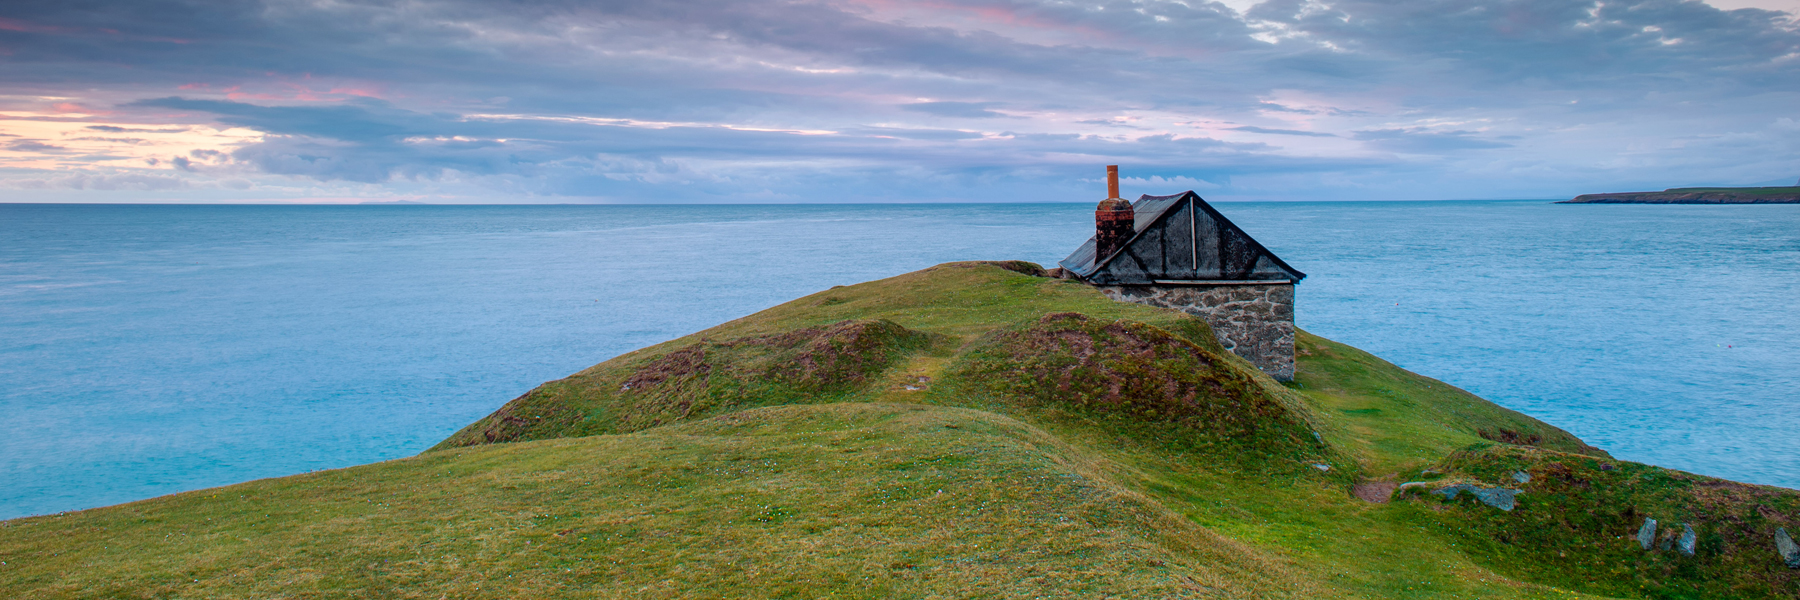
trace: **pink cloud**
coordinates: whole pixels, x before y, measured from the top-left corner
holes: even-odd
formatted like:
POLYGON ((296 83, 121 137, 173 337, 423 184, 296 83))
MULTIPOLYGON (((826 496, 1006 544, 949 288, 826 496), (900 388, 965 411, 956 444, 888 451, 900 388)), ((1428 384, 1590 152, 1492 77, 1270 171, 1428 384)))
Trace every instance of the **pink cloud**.
POLYGON ((49 33, 74 33, 75 30, 62 27, 39 25, 13 19, 0 17, 0 30, 4 30, 20 32, 49 33))
POLYGON ((333 88, 327 93, 335 94, 364 97, 380 99, 384 97, 380 91, 351 88, 333 88))

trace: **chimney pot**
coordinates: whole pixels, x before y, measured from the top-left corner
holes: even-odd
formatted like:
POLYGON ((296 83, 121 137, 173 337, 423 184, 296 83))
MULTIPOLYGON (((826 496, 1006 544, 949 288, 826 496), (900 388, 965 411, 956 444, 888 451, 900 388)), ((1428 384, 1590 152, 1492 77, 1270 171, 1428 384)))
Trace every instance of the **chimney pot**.
POLYGON ((1133 207, 1129 202, 1119 198, 1117 165, 1107 166, 1109 197, 1099 203, 1095 211, 1096 229, 1096 262, 1104 260, 1122 248, 1135 232, 1135 217, 1133 207))

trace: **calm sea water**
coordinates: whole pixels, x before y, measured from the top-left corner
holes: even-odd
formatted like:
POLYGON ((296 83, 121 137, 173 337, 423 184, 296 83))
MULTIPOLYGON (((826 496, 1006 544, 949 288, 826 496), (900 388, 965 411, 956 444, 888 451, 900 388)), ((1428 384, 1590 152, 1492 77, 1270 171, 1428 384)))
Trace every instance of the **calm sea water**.
MULTIPOLYGON (((0 205, 0 482, 0 518, 98 506, 204 487, 412 455, 527 389, 643 345, 670 339, 831 286, 885 277, 956 259, 1025 259, 1051 265, 1092 232, 1089 205, 342 207, 0 205)), ((1537 202, 1223 203, 1220 210, 1310 277, 1299 287, 1298 324, 1563 427, 1622 458, 1747 481, 1800 488, 1800 310, 1793 298, 1800 275, 1800 206, 1565 206, 1537 202)))

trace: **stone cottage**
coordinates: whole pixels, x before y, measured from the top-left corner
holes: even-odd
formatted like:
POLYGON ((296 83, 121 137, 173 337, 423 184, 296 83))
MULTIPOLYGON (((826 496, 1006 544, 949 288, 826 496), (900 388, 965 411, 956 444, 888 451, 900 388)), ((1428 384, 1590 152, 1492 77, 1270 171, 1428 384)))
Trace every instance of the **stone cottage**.
POLYGON ((1222 345, 1277 379, 1287 381, 1294 377, 1294 285, 1306 275, 1285 263, 1191 191, 1169 196, 1141 196, 1135 203, 1118 198, 1117 166, 1108 166, 1109 197, 1096 207, 1096 235, 1059 263, 1064 276, 1086 281, 1113 299, 1181 310, 1208 321, 1222 345))

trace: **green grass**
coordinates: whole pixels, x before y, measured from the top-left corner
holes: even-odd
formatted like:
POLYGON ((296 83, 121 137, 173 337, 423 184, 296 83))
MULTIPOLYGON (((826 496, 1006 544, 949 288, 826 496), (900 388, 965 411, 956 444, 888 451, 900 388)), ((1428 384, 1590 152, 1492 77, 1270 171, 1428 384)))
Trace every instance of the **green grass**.
POLYGON ((461 597, 887 597, 1360 598, 1793 597, 1794 575, 1755 550, 1755 535, 1800 516, 1794 491, 1725 483, 1611 459, 1565 432, 1338 343, 1300 333, 1296 381, 1281 385, 1220 348, 1203 322, 1180 313, 1108 300, 1086 285, 1044 277, 1027 263, 955 263, 884 280, 829 290, 677 340, 630 353, 533 390, 418 457, 163 497, 125 505, 0 523, 0 596, 32 598, 461 597), (1409 490, 1392 503, 1368 502, 1351 493, 1414 478, 1494 484, 1518 469, 1535 474, 1513 513, 1409 490), (1703 556, 1686 561, 1620 546, 1638 514, 1703 523, 1703 556))
POLYGON ((1688 193, 1700 193, 1723 192, 1752 196, 1793 194, 1800 193, 1800 187, 1790 186, 1782 187, 1720 187, 1676 188, 1667 189, 1666 192, 1688 193))
POLYGON ((1521 443, 1564 452, 1607 456, 1603 451, 1584 444, 1572 434, 1439 381, 1408 372, 1363 351, 1300 331, 1296 337, 1296 359, 1302 366, 1290 386, 1337 426, 1339 444, 1360 459, 1377 478, 1411 477, 1460 448, 1486 440, 1521 443))
POLYGON ((8 521, 0 533, 0 586, 12 597, 296 597, 316 595, 383 598, 602 596, 606 597, 926 597, 941 595, 1183 597, 1255 597, 1319 587, 1304 576, 1276 566, 1252 548, 1226 540, 1109 481, 1064 443, 1021 422, 975 411, 911 405, 832 404, 761 409, 639 433, 458 449, 356 468, 260 481, 73 514, 8 521))

